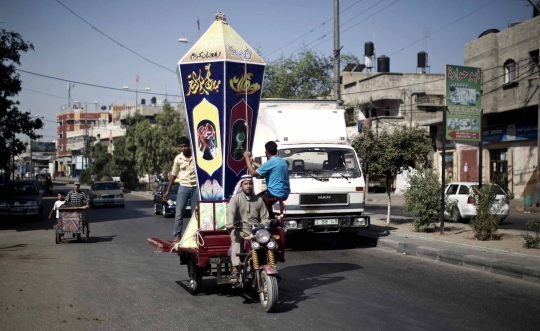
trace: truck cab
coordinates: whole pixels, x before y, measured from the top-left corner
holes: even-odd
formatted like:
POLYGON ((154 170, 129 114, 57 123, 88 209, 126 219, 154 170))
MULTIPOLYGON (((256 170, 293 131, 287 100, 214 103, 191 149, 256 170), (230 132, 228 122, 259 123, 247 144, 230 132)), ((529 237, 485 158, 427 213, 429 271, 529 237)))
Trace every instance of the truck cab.
MULTIPOLYGON (((356 232, 361 228, 368 228, 370 221, 369 216, 364 215, 365 197, 365 183, 355 150, 348 144, 345 124, 344 109, 338 106, 335 101, 323 100, 289 100, 263 99, 260 106, 253 148, 253 156, 264 164, 264 144, 271 140, 278 144, 278 156, 284 159, 288 165, 291 193, 285 202, 287 217, 285 225, 288 234, 299 232, 329 233, 336 232, 356 232)), ((263 178, 256 178, 254 182, 256 194, 266 189, 266 184, 263 178)), ((277 206, 274 211, 278 215, 277 206)))

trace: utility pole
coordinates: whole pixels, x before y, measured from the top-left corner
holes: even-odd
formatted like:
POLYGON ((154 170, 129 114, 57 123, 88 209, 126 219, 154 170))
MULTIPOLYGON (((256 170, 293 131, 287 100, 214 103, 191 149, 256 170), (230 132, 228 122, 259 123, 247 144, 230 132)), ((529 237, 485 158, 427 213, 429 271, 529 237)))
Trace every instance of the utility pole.
POLYGON ((442 146, 441 169, 441 201, 440 224, 440 234, 442 235, 444 234, 445 206, 445 170, 446 148, 446 130, 447 112, 448 108, 444 106, 443 111, 443 119, 442 146))
POLYGON ((334 0, 334 97, 339 104, 341 100, 340 83, 340 50, 341 52, 340 43, 339 16, 339 0, 334 0))

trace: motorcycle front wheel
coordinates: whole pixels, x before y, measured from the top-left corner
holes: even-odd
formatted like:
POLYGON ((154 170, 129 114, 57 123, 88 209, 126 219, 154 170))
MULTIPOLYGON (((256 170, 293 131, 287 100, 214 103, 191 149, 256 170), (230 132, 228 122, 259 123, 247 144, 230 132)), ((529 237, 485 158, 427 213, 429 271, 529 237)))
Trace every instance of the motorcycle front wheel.
POLYGON ((266 312, 273 312, 277 309, 278 297, 278 285, 276 277, 267 275, 265 271, 262 271, 260 275, 261 277, 261 286, 262 286, 260 294, 260 301, 263 307, 266 312))

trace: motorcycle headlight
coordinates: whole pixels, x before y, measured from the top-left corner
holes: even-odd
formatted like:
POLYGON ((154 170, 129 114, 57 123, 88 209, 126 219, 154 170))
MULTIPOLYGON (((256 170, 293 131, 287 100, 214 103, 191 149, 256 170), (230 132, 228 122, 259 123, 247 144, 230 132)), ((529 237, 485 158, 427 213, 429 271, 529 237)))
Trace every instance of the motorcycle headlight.
POLYGON ((276 248, 276 243, 274 241, 270 241, 267 245, 268 250, 269 249, 273 249, 276 248))
POLYGON ((252 244, 253 249, 257 250, 258 249, 262 246, 258 243, 259 242, 253 241, 252 244))
POLYGON ((37 202, 35 201, 28 201, 26 205, 29 206, 37 206, 37 202))
POLYGON ((270 239, 271 235, 269 231, 265 230, 259 230, 256 234, 256 241, 262 244, 266 244, 270 239))
POLYGON ((174 201, 172 199, 168 199, 167 202, 168 204, 172 206, 173 204, 174 206, 174 201))

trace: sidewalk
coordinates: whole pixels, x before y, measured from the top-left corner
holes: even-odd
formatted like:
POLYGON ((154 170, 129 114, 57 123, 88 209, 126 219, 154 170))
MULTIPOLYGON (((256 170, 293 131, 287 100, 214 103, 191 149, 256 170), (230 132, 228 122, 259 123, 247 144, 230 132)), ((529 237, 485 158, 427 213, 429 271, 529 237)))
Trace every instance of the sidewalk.
POLYGON ((490 272, 532 282, 540 283, 540 250, 515 247, 522 244, 521 231, 509 230, 499 230, 504 239, 488 242, 472 240, 472 232, 468 224, 448 222, 445 225, 445 235, 441 235, 437 232, 427 233, 414 233, 410 227, 410 219, 406 218, 394 219, 388 228, 385 221, 386 215, 378 214, 372 214, 370 228, 359 232, 360 239, 373 243, 378 247, 405 255, 411 255, 460 266, 479 271, 490 272))

